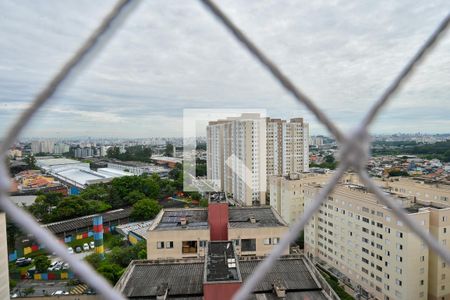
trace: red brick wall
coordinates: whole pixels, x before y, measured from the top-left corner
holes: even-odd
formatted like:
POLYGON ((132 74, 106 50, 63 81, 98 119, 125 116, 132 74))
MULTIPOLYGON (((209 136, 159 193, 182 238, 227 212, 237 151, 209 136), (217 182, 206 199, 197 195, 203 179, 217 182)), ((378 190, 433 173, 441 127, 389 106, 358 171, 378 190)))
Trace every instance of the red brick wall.
POLYGON ((224 241, 228 240, 228 203, 210 203, 208 207, 208 223, 210 227, 210 241, 224 241))
POLYGON ((240 288, 241 284, 240 282, 235 282, 231 283, 224 283, 204 284, 203 286, 204 300, 228 300, 232 299, 232 297, 237 291, 240 288))

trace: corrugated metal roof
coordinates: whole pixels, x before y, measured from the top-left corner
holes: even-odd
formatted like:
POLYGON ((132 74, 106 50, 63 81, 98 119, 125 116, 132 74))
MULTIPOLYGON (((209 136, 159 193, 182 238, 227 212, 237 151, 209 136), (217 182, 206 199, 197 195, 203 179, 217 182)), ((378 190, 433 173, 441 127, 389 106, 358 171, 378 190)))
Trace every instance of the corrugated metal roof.
MULTIPOLYGON (((203 294, 203 282, 204 262, 176 262, 152 263, 148 261, 137 261, 132 263, 133 265, 123 277, 128 280, 122 283, 124 287, 122 293, 128 297, 134 299, 154 297, 159 286, 167 283, 169 290, 168 297, 180 296, 193 299, 189 297, 197 297, 201 298, 203 294)), ((320 288, 316 283, 302 259, 298 257, 286 257, 277 261, 271 270, 257 286, 252 299, 277 299, 273 295, 273 283, 282 283, 286 288, 288 297, 285 299, 328 299, 323 296, 320 288)), ((262 258, 254 260, 240 260, 239 265, 243 282, 252 273, 262 258)))
MULTIPOLYGON (((92 214, 94 215, 85 216, 68 220, 61 221, 53 223, 43 225, 41 226, 48 229, 52 232, 56 234, 64 232, 71 231, 78 229, 87 227, 93 225, 93 218, 99 214, 92 214)), ((113 220, 121 219, 129 217, 133 208, 124 208, 111 211, 100 214, 103 216, 103 222, 107 222, 113 220)))

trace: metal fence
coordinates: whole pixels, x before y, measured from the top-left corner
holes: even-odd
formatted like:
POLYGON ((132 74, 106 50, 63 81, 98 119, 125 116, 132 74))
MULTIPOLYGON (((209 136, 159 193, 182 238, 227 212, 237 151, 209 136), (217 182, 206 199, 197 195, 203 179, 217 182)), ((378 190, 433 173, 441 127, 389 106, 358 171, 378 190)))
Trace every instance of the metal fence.
MULTIPOLYGON (((358 173, 362 182, 377 196, 379 200, 392 210, 403 223, 409 227, 434 251, 446 262, 450 265, 450 252, 418 224, 413 221, 399 204, 385 194, 371 179, 365 169, 366 163, 369 157, 369 142, 368 128, 380 110, 384 106, 409 78, 416 68, 430 52, 446 31, 450 22, 450 13, 444 19, 392 82, 375 102, 359 126, 355 128, 351 134, 343 134, 326 115, 315 105, 313 101, 294 85, 286 75, 224 14, 216 4, 209 0, 200 0, 208 11, 217 17, 218 21, 223 24, 243 47, 247 49, 299 103, 305 105, 336 139, 340 146, 340 165, 328 183, 316 196, 311 206, 307 207, 303 215, 298 218, 289 231, 271 253, 256 269, 235 295, 234 299, 242 300, 247 299, 258 282, 282 254, 289 244, 294 241, 309 219, 313 216, 346 171, 351 168, 358 173)), ((61 84, 92 59, 107 42, 108 37, 112 36, 132 10, 138 5, 139 0, 119 0, 97 28, 68 62, 64 65, 50 82, 36 97, 31 104, 18 119, 8 132, 0 148, 0 208, 19 226, 25 231, 34 235, 37 240, 70 264, 75 273, 97 291, 106 299, 125 299, 118 292, 112 289, 109 283, 85 262, 68 253, 63 245, 47 230, 42 228, 32 216, 11 202, 8 197, 10 180, 5 162, 6 153, 30 119, 53 95, 57 91, 61 84)))

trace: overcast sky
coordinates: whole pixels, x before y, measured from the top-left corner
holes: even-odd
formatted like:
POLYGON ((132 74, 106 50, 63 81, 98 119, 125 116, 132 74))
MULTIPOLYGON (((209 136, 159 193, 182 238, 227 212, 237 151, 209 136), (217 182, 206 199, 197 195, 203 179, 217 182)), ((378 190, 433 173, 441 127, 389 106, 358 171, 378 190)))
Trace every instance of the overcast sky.
MULTIPOLYGON (((128 137, 181 136, 183 108, 217 109, 226 108, 267 109, 268 116, 286 118, 303 116, 311 125, 311 134, 327 133, 311 115, 280 87, 278 83, 251 57, 199 2, 183 0, 154 0, 143 2, 90 65, 60 91, 30 124, 22 136, 68 137, 73 136, 109 136, 128 137)), ((449 11, 448 0, 436 1, 399 0, 344 1, 279 1, 216 1, 223 9, 282 69, 308 95, 341 127, 347 129, 354 125, 449 11)), ((27 0, 15 1, 1 0, 0 8, 0 138, 12 122, 86 38, 115 2, 109 1, 27 0)), ((417 132, 450 132, 450 34, 447 34, 406 86, 377 120, 372 133, 417 132)))

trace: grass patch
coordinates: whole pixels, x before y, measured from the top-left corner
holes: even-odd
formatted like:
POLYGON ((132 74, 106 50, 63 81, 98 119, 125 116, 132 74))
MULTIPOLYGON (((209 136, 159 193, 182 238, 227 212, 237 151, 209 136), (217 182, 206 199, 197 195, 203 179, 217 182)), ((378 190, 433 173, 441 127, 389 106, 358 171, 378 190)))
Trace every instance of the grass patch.
POLYGON ((83 244, 86 243, 90 244, 89 243, 94 240, 93 237, 89 237, 87 238, 78 240, 74 240, 66 244, 68 248, 69 247, 70 247, 74 248, 78 246, 83 247, 83 244))
POLYGON ((334 277, 329 275, 321 270, 319 270, 319 271, 328 283, 340 298, 340 299, 347 300, 354 300, 354 298, 345 291, 343 287, 340 286, 338 280, 334 277))
POLYGON ((24 257, 30 258, 34 258, 33 259, 38 256, 44 255, 48 255, 48 252, 44 249, 39 249, 39 250, 32 252, 28 254, 24 255, 24 257))

